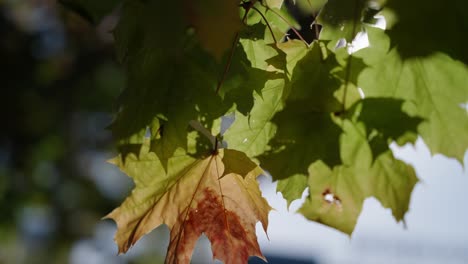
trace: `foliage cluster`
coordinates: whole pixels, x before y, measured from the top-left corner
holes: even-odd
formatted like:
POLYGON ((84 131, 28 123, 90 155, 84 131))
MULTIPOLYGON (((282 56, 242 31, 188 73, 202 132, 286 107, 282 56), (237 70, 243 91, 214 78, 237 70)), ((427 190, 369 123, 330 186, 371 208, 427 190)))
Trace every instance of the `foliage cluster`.
POLYGON ((166 263, 188 263, 198 236, 205 232, 212 243, 214 257, 229 263, 244 263, 250 255, 262 256, 256 241, 254 224, 260 220, 266 230, 269 206, 261 196, 255 177, 262 173, 260 166, 278 180, 278 189, 289 203, 299 198, 307 187, 309 194, 299 212, 307 218, 352 234, 365 198, 373 196, 392 212, 397 221, 403 221, 413 189, 418 180, 412 167, 394 156, 389 145, 413 143, 420 135, 432 152, 462 160, 468 145, 468 116, 466 110, 468 99, 468 44, 462 33, 468 31, 468 22, 461 10, 468 10, 468 3, 463 0, 440 1, 362 0, 294 1, 301 13, 314 19, 310 29, 317 39, 308 44, 297 31, 298 24, 281 0, 272 0, 241 2, 237 0, 169 1, 143 0, 103 1, 69 0, 64 2, 87 14, 94 23, 113 10, 119 12, 119 21, 114 31, 116 54, 126 68, 127 87, 120 97, 119 110, 111 127, 121 155, 112 161, 134 179, 136 187, 124 203, 109 215, 119 224, 116 238, 120 252, 125 252, 142 236, 161 224, 167 224, 172 232, 166 263), (289 32, 299 39, 290 39, 289 32), (367 47, 358 47, 367 40, 367 47))

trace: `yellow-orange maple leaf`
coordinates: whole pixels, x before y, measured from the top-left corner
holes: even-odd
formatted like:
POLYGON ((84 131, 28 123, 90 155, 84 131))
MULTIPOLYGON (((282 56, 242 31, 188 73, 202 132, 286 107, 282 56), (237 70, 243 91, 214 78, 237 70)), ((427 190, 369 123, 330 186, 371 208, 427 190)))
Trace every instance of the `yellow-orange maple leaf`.
POLYGON ((226 149, 222 149, 206 158, 197 160, 185 155, 176 155, 169 160, 167 173, 164 169, 156 155, 150 152, 147 144, 142 147, 139 157, 130 153, 123 162, 120 156, 111 161, 134 179, 136 186, 131 195, 117 208, 106 217, 115 219, 118 228, 115 239, 119 247, 119 253, 124 253, 145 234, 162 224, 166 224, 170 230, 170 241, 165 263, 189 263, 197 240, 203 232, 210 240, 214 258, 230 263, 246 263, 250 255, 264 258, 260 251, 255 232, 255 223, 260 220, 266 232, 268 221, 268 214, 271 208, 261 195, 256 178, 263 171, 241 152, 226 149))

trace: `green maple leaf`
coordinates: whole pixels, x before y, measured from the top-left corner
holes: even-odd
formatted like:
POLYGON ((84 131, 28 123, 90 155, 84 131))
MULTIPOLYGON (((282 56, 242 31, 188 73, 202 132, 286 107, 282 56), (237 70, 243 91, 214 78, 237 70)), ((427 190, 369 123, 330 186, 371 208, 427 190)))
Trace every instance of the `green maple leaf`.
POLYGON ((277 48, 282 52, 276 57, 271 59, 271 63, 280 65, 284 65, 282 67, 276 66, 277 67, 284 70, 290 80, 298 62, 304 58, 309 52, 309 47, 302 42, 298 40, 290 40, 284 43, 278 44, 277 48))
POLYGON ((343 165, 330 168, 321 161, 314 162, 309 168, 309 196, 304 204, 298 211, 308 219, 328 225, 348 234, 352 234, 366 197, 376 197, 384 207, 391 209, 396 221, 402 221, 408 209, 412 191, 418 180, 412 167, 395 158, 389 149, 373 158, 372 147, 368 141, 364 123, 353 123, 348 120, 343 120, 343 133, 340 139, 340 149, 343 165))
POLYGON ((282 96, 286 78, 282 73, 282 69, 276 69, 271 63, 274 58, 279 57, 277 46, 266 45, 264 40, 259 40, 259 33, 266 28, 260 24, 256 24, 250 30, 245 32, 240 40, 242 46, 246 52, 246 56, 255 68, 271 71, 267 74, 272 78, 266 82, 261 90, 254 94, 254 105, 251 111, 245 114, 238 112, 235 113, 235 120, 231 127, 225 132, 224 137, 229 147, 244 152, 250 157, 254 157, 259 155, 268 149, 268 143, 274 135, 276 131, 276 127, 270 122, 276 112, 280 110, 283 104, 282 96), (263 47, 264 52, 257 52, 257 47, 263 47))
POLYGON ((468 51, 466 48, 468 42, 463 33, 468 31, 468 22, 465 14, 468 9, 468 2, 464 0, 452 0, 448 2, 444 2, 435 0, 416 0, 412 1, 396 0, 388 0, 385 6, 391 10, 384 14, 391 26, 388 32, 392 42, 392 46, 396 46, 399 53, 403 58, 408 58, 416 56, 426 56, 438 51, 443 52, 455 59, 468 63, 468 51), (437 17, 437 22, 436 24, 433 17, 437 17))
MULTIPOLYGON (((362 122, 354 123, 346 119, 343 123, 344 133, 341 138, 341 156, 344 166, 352 169, 357 178, 363 193, 367 197, 373 196, 377 198, 384 207, 390 208, 397 221, 403 220, 404 215, 408 209, 411 193, 418 180, 412 167, 402 161, 395 159, 391 151, 388 146, 390 138, 386 138, 384 142, 386 149, 376 154, 375 147, 369 137, 374 131, 367 133, 369 129, 367 124, 362 122)), ((421 122, 417 118, 409 119, 411 122, 405 124, 403 117, 401 126, 406 126, 405 132, 413 130, 413 134, 416 128, 412 122, 421 122)), ((398 109, 397 112, 390 115, 405 117, 405 113, 398 109)), ((386 134, 382 128, 379 133, 386 134)), ((387 122, 391 125, 391 117, 387 122)))
POLYGON ((308 184, 310 193, 305 202, 298 211, 308 219, 324 224, 337 229, 347 234, 351 234, 357 221, 357 219, 361 211, 365 197, 360 186, 357 178, 353 171, 349 170, 344 167, 335 167, 332 171, 327 165, 320 161, 318 161, 309 167, 309 177, 308 184))
MULTIPOLYGON (((310 49, 306 49, 305 56, 299 59, 295 55, 289 64, 294 65, 290 83, 286 87, 283 97, 287 98, 285 108, 274 117, 273 121, 278 127, 277 134, 272 141, 273 149, 261 157, 261 163, 272 175, 274 179, 282 179, 300 173, 305 174, 309 165, 317 160, 321 159, 331 166, 340 163, 338 139, 341 132, 339 128, 332 119, 332 113, 341 111, 342 107, 335 95, 343 83, 333 72, 342 69, 332 54, 324 59, 321 48, 316 42, 310 49), (290 160, 290 164, 278 161, 286 159, 290 160)), ((304 53, 295 51, 294 54, 302 54, 304 53)))
POLYGON ((228 263, 246 263, 249 256, 254 255, 263 258, 256 240, 255 229, 256 222, 260 221, 266 231, 268 223, 268 214, 271 208, 261 194, 256 179, 263 171, 242 153, 223 148, 203 159, 195 159, 188 156, 181 150, 169 160, 168 168, 164 169, 162 163, 155 154, 149 151, 149 141, 145 141, 138 156, 133 154, 127 156, 124 163, 120 155, 111 161, 131 177, 135 183, 135 188, 122 205, 106 216, 115 220, 118 228, 115 239, 119 247, 119 253, 124 253, 144 235, 164 223, 171 230, 166 263, 189 263, 198 238, 204 233, 212 243, 213 257, 228 263))
MULTIPOLYGON (((277 78, 274 74, 265 70, 267 69, 259 69, 251 65, 251 61, 247 56, 242 45, 238 44, 230 63, 229 71, 226 75, 226 79, 225 80, 220 88, 220 93, 224 98, 225 103, 230 104, 236 103, 236 110, 245 115, 247 115, 251 110, 254 104, 253 95, 253 91, 260 93, 267 80, 277 78)), ((255 64, 256 61, 253 59, 255 64)))
MULTIPOLYGON (((284 88, 288 82, 288 69, 292 70, 297 62, 307 53, 308 47, 301 42, 295 40, 268 47, 274 47, 269 52, 261 53, 256 56, 251 48, 255 41, 255 35, 250 35, 251 38, 245 38, 245 41, 241 40, 248 57, 252 64, 260 68, 268 70, 276 75, 269 74, 271 79, 267 81, 261 91, 254 95, 254 106, 248 115, 236 112, 235 121, 229 129, 225 133, 224 137, 229 147, 244 152, 250 157, 254 157, 259 155, 270 149, 269 142, 274 136, 276 132, 276 126, 271 121, 275 114, 282 109, 284 101, 284 88)), ((265 45, 262 43, 256 43, 259 45, 265 45)))
MULTIPOLYGON (((232 103, 224 104, 220 96, 216 95, 214 88, 216 84, 216 75, 209 71, 211 65, 198 64, 201 60, 187 56, 183 62, 177 63, 173 62, 167 69, 159 69, 159 61, 150 62, 147 57, 146 62, 146 72, 130 73, 129 86, 126 91, 126 101, 122 103, 122 108, 112 126, 114 134, 118 138, 126 138, 143 129, 147 126, 154 126, 154 121, 158 120, 159 127, 156 134, 152 134, 152 139, 158 139, 152 148, 163 159, 169 158, 178 147, 186 147, 186 135, 189 121, 201 118, 212 120, 224 114, 232 103), (155 63, 153 67, 148 63, 155 63), (209 96, 212 100, 206 100, 209 96), (153 69, 156 73, 151 73, 153 69)), ((138 69, 138 64, 130 66, 138 69)))
POLYGON ((370 170, 361 171, 342 166, 336 167, 332 170, 320 161, 313 164, 309 169, 309 181, 308 185, 310 194, 298 212, 302 214, 308 219, 330 226, 348 234, 352 233, 362 209, 363 202, 368 197, 374 196, 380 201, 383 206, 391 209, 396 221, 404 220, 404 215, 408 210, 411 193, 417 181, 414 171, 410 166, 401 161, 394 158, 390 151, 386 155, 381 155, 370 170))
MULTIPOLYGON (((300 166, 308 166, 309 197, 299 212, 303 214, 309 219, 331 226, 351 235, 361 210, 364 199, 372 196, 377 198, 383 206, 391 209, 397 221, 403 220, 404 215, 408 209, 411 192, 417 182, 416 176, 412 167, 399 160, 395 159, 388 146, 391 142, 396 141, 401 144, 414 141, 418 126, 422 122, 422 118, 410 116, 402 110, 403 101, 390 98, 367 98, 359 101, 347 111, 347 114, 333 123, 340 127, 336 134, 324 133, 320 136, 315 136, 317 128, 309 130, 302 136, 303 140, 299 146, 309 146, 309 153, 299 152, 305 156, 297 156, 288 163, 292 167, 296 167, 299 161, 304 163, 300 166), (340 155, 331 166, 324 163, 326 156, 317 147, 313 148, 313 144, 329 146, 339 140, 339 146, 335 146, 340 155), (317 162, 311 159, 315 154, 317 162), (387 118, 380 118, 383 114, 387 118)), ((289 204, 300 197, 302 193, 307 186, 304 182, 307 178, 300 174, 280 180, 277 187, 289 204)), ((281 167, 276 165, 279 161, 278 159, 261 164, 267 169, 281 167)), ((281 157, 292 156, 298 151, 294 149, 281 157)), ((287 167, 282 167, 288 175, 287 170, 292 170, 287 167)), ((311 116, 297 119, 305 120, 311 116)), ((321 123, 315 122, 319 128, 321 123)))
POLYGON ((359 53, 366 61, 371 62, 371 66, 361 73, 358 84, 368 97, 389 97, 401 99, 406 101, 405 108, 406 112, 422 117, 425 121, 418 128, 419 133, 428 145, 432 153, 441 153, 447 156, 457 158, 461 163, 468 145, 468 116, 461 105, 468 101, 468 68, 463 64, 450 58, 446 54, 436 53, 425 57, 401 58, 397 48, 392 48, 387 54, 379 55, 373 51, 374 47, 381 50, 383 45, 388 47, 388 39, 383 32, 375 31, 369 31, 371 42, 371 47, 363 50, 359 53), (374 39, 379 40, 373 44, 374 39))
POLYGON ((180 20, 177 16, 183 16, 184 9, 178 1, 163 3, 154 0, 149 2, 126 1, 123 7, 123 13, 115 32, 118 57, 127 65, 128 79, 128 86, 123 94, 119 112, 112 126, 115 137, 124 143, 129 138, 139 134, 141 142, 142 131, 157 124, 156 134, 151 135, 155 142, 152 146, 152 151, 156 152, 161 159, 167 161, 178 147, 186 147, 186 137, 188 130, 188 125, 191 120, 197 120, 210 127, 212 121, 223 115, 235 105, 238 111, 247 115, 253 105, 253 92, 261 90, 268 77, 268 73, 259 69, 251 70, 251 64, 238 44, 233 57, 225 56, 222 62, 218 62, 201 48, 195 37, 186 29, 188 25, 186 21, 180 20), (168 24, 172 29, 167 31, 168 24))
POLYGON ((405 215, 408 210, 412 192, 418 180, 413 167, 400 160, 396 159, 393 155, 391 151, 388 151, 378 157, 368 174, 370 188, 365 190, 367 195, 375 197, 379 200, 383 207, 391 209, 394 217, 397 221, 403 221, 405 215))
POLYGON ((388 150, 388 145, 394 142, 401 146, 407 143, 414 143, 417 137, 418 131, 418 127, 424 119, 418 117, 414 117, 409 115, 403 111, 403 107, 404 101, 400 99, 388 98, 365 98, 356 103, 348 112, 348 116, 353 122, 360 123, 365 127, 366 133, 369 137, 368 139, 371 146, 374 158, 376 158, 382 153, 388 150))
POLYGON ((283 197, 286 201, 287 202, 287 206, 289 207, 293 201, 298 199, 302 197, 302 194, 307 187, 308 187, 307 183, 308 179, 305 175, 301 174, 297 174, 282 180, 278 180, 277 185, 277 192, 281 192, 281 193, 283 197))
POLYGON ((287 11, 284 5, 282 5, 282 1, 272 0, 274 1, 265 2, 264 4, 260 1, 255 1, 254 6, 250 10, 247 17, 247 24, 252 25, 259 23, 269 26, 267 31, 264 32, 263 38, 266 42, 271 43, 280 43, 286 36, 291 27, 298 29, 301 27, 294 18, 287 11))
POLYGON ((268 60, 278 55, 278 52, 274 45, 272 45, 265 40, 264 37, 268 32, 265 25, 260 22, 256 24, 248 27, 242 33, 239 40, 246 55, 251 64, 252 67, 264 70, 267 70, 270 65, 271 65, 268 60))
POLYGON ((179 10, 176 2, 166 3, 161 7, 154 1, 149 1, 145 3, 138 1, 124 1, 123 10, 119 23, 114 31, 116 42, 117 55, 122 62, 126 64, 127 70, 128 86, 121 95, 120 109, 112 127, 114 135, 119 140, 125 139, 145 129, 150 124, 165 105, 163 98, 168 89, 168 84, 175 69, 173 59, 182 45, 182 37, 185 31, 183 24, 161 10, 179 10), (172 43, 163 40, 162 38, 166 23, 171 25, 173 29, 168 37, 172 43))
POLYGON ((238 112, 235 113, 235 120, 231 127, 226 132, 224 135, 224 140, 228 143, 228 147, 234 149, 244 152, 250 157, 258 156, 268 149, 268 143, 275 134, 276 128, 270 121, 274 115, 282 106, 282 92, 284 84, 284 79, 278 78, 279 79, 267 81, 261 92, 262 95, 256 94, 254 96, 254 105, 248 116, 238 112))
POLYGON ((289 107, 276 115, 273 121, 278 127, 278 131, 272 142, 273 150, 270 151, 259 157, 263 167, 270 172, 274 179, 283 179, 296 174, 305 174, 310 164, 318 160, 322 160, 332 166, 340 163, 338 138, 341 133, 341 129, 334 123, 330 114, 323 113, 307 112, 302 111, 305 105, 301 104, 293 109, 289 107), (283 163, 286 158, 288 163, 283 163))

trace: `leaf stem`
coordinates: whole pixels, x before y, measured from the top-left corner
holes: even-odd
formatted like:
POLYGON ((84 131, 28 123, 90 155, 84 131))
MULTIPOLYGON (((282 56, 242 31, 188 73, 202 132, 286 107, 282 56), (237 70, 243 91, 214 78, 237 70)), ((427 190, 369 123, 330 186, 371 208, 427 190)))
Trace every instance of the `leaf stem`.
POLYGON ((219 138, 215 137, 215 142, 214 146, 213 155, 219 154, 218 153, 218 139, 219 138))
MULTIPOLYGON (((350 53, 347 59, 346 69, 345 78, 345 85, 343 93, 343 98, 342 100, 343 104, 342 113, 344 113, 346 109, 346 105, 347 93, 349 84, 349 80, 351 73, 352 58, 352 54, 350 53)), ((356 21, 358 17, 358 0, 353 1, 355 2, 353 14, 353 19, 352 36, 354 40, 356 33, 357 22, 356 21)), ((350 44, 348 43, 347 47, 350 44)))
POLYGON ((275 43, 276 44, 278 43, 271 27, 268 21, 262 12, 256 8, 257 7, 252 6, 252 9, 256 11, 262 18, 265 22, 275 43))
MULTIPOLYGON (((319 30, 318 25, 316 20, 318 16, 321 11, 322 8, 321 8, 316 12, 312 11, 312 16, 313 20, 310 26, 314 28, 315 38, 317 41, 319 38, 319 30)), ((307 0, 308 3, 310 8, 313 9, 313 6, 310 0, 307 0)))
POLYGON ((307 42, 303 37, 295 28, 287 19, 283 17, 280 13, 276 12, 276 10, 272 9, 265 5, 265 7, 266 9, 271 11, 275 14, 288 25, 291 29, 302 42, 308 47, 309 47, 309 44, 307 42))

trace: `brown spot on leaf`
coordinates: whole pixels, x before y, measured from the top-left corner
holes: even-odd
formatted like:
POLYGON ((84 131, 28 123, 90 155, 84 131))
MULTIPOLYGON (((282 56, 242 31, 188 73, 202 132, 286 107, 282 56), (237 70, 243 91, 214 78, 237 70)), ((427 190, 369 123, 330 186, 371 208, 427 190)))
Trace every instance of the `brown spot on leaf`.
POLYGON ((195 208, 190 209, 186 221, 182 222, 182 226, 172 229, 171 236, 170 252, 172 247, 175 246, 174 251, 179 253, 184 251, 191 254, 195 246, 195 242, 203 232, 208 237, 211 242, 213 252, 215 252, 215 258, 223 259, 227 256, 231 255, 225 263, 246 263, 250 255, 254 255, 263 256, 257 249, 259 247, 254 235, 245 230, 246 224, 248 229, 255 231, 255 225, 243 222, 236 213, 225 209, 221 197, 212 190, 207 188, 203 190, 203 199, 200 200, 195 208), (180 238, 173 237, 180 235, 180 238))

